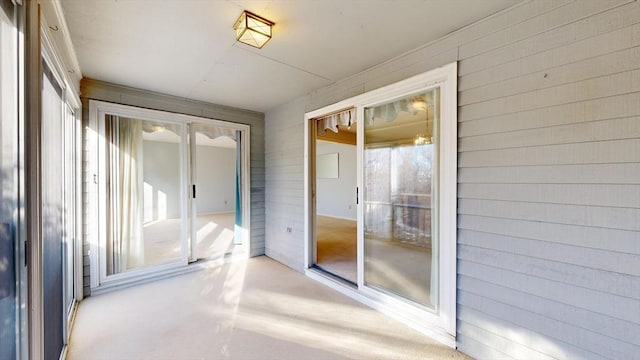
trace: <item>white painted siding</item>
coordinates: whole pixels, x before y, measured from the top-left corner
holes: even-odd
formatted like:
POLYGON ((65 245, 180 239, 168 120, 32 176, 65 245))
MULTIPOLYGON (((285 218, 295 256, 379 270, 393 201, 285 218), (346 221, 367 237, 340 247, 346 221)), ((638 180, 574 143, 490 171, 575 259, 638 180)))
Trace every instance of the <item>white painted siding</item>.
POLYGON ((300 271, 303 266, 303 113, 459 60, 458 193, 458 348, 472 356, 485 359, 513 358, 524 359, 640 359, 640 2, 631 0, 548 1, 526 2, 361 73, 266 112, 266 203, 267 209, 266 254, 300 271), (292 234, 285 233, 288 226, 295 228, 292 234))
MULTIPOLYGON (((261 113, 213 104, 190 100, 88 79, 83 79, 81 86, 83 105, 83 122, 87 122, 89 117, 88 108, 88 100, 92 99, 177 113, 202 117, 250 125, 250 156, 251 218, 251 256, 263 255, 265 250, 265 203, 264 196, 265 192, 264 123, 264 115, 261 113)), ((86 181, 90 181, 91 177, 87 172, 87 149, 84 149, 85 179, 84 190, 85 218, 85 239, 89 238, 89 232, 96 230, 86 223, 87 195, 86 181)), ((84 291, 87 296, 89 292, 90 259, 88 255, 89 245, 84 243, 84 291)), ((87 135, 85 130, 85 140, 87 135)))

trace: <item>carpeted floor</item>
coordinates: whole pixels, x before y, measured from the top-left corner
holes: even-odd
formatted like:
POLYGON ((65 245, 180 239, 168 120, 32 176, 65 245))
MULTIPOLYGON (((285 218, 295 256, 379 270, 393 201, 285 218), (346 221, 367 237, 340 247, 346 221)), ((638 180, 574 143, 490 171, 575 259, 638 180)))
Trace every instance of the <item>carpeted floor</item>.
POLYGON ((316 230, 317 228, 317 259, 316 264, 326 271, 355 283, 357 282, 357 222, 352 220, 348 220, 332 217, 319 215, 317 218, 316 230))
MULTIPOLYGON (((197 242, 196 255, 197 259, 205 259, 220 258, 234 251, 234 231, 235 213, 222 213, 221 214, 199 215, 196 219, 197 242)), ((166 219, 145 224, 143 234, 145 245, 145 265, 156 265, 181 259, 182 219, 166 219)))
POLYGON ((284 359, 468 359, 465 355, 438 343, 413 330, 318 283, 266 257, 258 257, 88 298, 80 304, 73 329, 67 358, 71 360, 119 359, 241 359, 284 359))
MULTIPOLYGON (((431 264, 432 258, 430 249, 394 241, 367 238, 365 252, 365 281, 368 285, 383 289, 388 292, 399 295, 433 309, 431 297, 431 264)), ((317 216, 317 265, 328 272, 355 283, 357 282, 357 222, 353 221, 326 216, 317 216)))

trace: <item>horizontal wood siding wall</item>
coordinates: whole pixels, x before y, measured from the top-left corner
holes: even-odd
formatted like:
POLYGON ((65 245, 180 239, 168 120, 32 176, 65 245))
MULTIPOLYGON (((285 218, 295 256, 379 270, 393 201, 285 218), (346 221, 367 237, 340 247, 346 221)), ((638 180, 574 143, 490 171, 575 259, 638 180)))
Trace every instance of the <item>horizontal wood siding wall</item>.
POLYGON ((464 352, 482 359, 640 359, 640 4, 634 0, 529 1, 368 70, 272 110, 266 113, 267 215, 266 254, 300 271, 303 266, 303 113, 415 75, 454 61, 459 61, 458 132, 458 346, 464 352), (294 233, 285 233, 288 226, 293 226, 294 233))
MULTIPOLYGON (((97 100, 158 110, 250 125, 250 165, 251 177, 250 181, 251 193, 251 256, 263 255, 265 250, 265 158, 264 154, 265 144, 264 114, 256 112, 176 97, 88 79, 83 79, 81 85, 81 97, 83 101, 83 121, 87 124, 89 113, 89 99, 97 100)), ((89 293, 89 280, 90 268, 88 252, 89 246, 85 242, 84 271, 85 276, 84 283, 85 294, 89 293)), ((85 215, 85 240, 94 229, 86 223, 86 212, 85 215)), ((85 170, 88 151, 85 146, 84 153, 85 170)), ((86 173, 84 180, 91 179, 86 173)), ((86 204, 86 183, 85 185, 85 206, 86 204)))

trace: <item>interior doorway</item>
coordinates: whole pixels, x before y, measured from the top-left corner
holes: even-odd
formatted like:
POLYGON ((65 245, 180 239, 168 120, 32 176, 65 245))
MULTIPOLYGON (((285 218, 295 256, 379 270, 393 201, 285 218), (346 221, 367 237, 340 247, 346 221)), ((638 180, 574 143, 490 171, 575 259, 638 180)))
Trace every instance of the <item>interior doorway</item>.
POLYGON ((355 113, 353 108, 330 116, 344 118, 345 119, 326 122, 326 118, 314 120, 315 134, 315 215, 315 266, 328 273, 354 285, 357 283, 357 145, 356 137, 357 124, 349 120, 355 120, 355 113))

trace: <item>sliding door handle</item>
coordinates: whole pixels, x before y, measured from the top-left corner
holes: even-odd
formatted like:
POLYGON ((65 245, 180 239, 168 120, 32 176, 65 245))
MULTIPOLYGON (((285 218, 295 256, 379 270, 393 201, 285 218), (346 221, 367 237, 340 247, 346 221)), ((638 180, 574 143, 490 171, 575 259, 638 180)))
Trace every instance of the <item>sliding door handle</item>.
POLYGON ((192 198, 195 199, 196 197, 196 186, 194 183, 192 186, 192 198))

